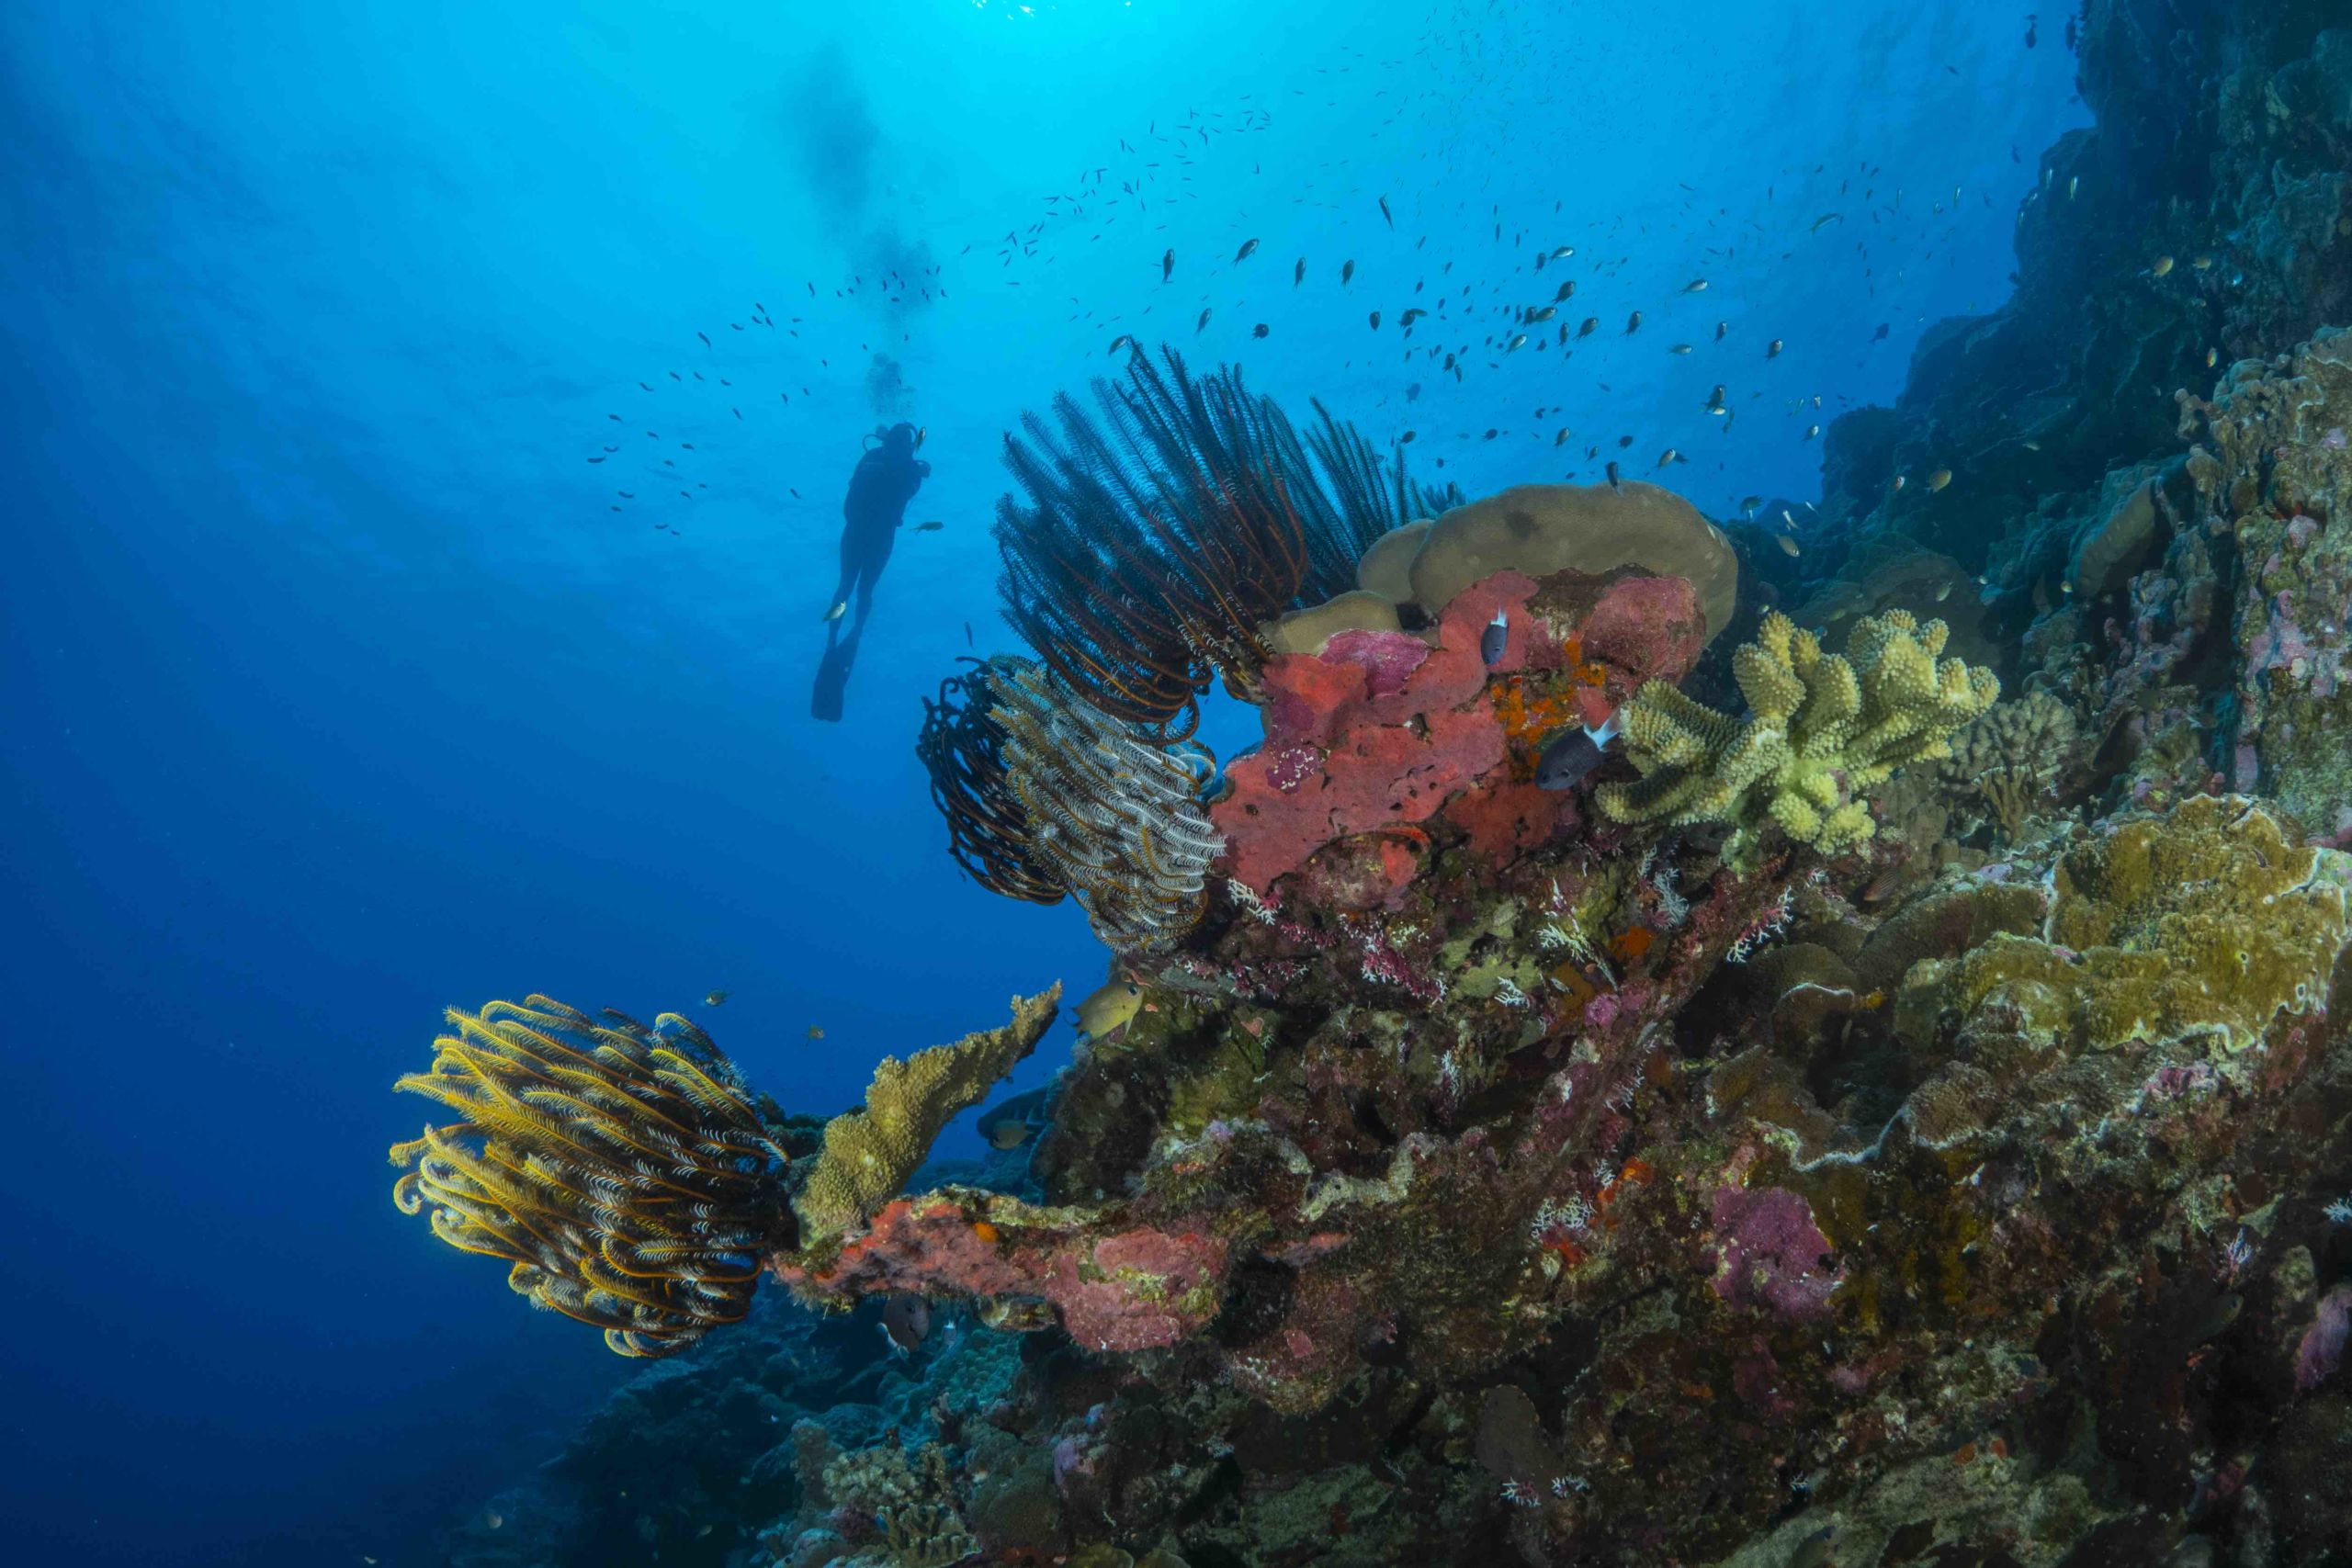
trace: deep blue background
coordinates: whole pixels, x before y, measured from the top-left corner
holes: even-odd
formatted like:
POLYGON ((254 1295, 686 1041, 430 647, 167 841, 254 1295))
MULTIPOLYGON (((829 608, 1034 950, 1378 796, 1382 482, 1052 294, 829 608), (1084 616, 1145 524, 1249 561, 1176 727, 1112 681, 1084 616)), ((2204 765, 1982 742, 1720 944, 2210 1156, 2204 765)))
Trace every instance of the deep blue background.
MULTIPOLYGON (((1262 389, 1326 400, 1478 491, 1580 468, 1584 445, 1634 433, 1633 469, 1673 444, 1692 458, 1667 477, 1708 506, 1818 485, 1804 426, 1894 390, 1922 324, 2005 297, 2011 218, 2042 147, 2076 116, 2062 48, 2022 49, 2023 11, 1975 3, 1353 5, 1325 0, 874 3, 804 18, 802 6, 32 3, 0 8, 0 977, 6 981, 0 1528, 18 1562, 419 1562, 433 1529, 535 1465, 626 1365, 393 1212, 381 1149, 424 1119, 389 1083, 425 1061, 439 1007, 539 989, 582 1005, 693 1011, 786 1104, 828 1111, 856 1097, 875 1060, 997 1021, 1014 989, 1097 984, 1104 959, 1076 914, 995 901, 955 876, 910 751, 917 704, 967 642, 998 646, 987 523, 1001 430, 1102 367, 1119 331, 1243 362, 1262 389), (804 717, 842 487, 861 431, 903 405, 938 471, 910 513, 947 526, 901 540, 842 726, 804 717), (1468 285, 1471 305, 1540 303, 1569 275, 1605 328, 1577 356, 1476 348, 1497 318, 1416 338, 1474 347, 1461 385, 1399 352, 1396 314, 1468 285), (893 305, 875 279, 893 263, 946 292, 893 305), (1700 412, 1713 381, 1731 386, 1733 429, 1700 412), (877 401, 876 352, 912 390, 877 401), (1532 254, 1561 243, 1579 255, 1531 277, 1532 254), (760 299, 782 330, 731 331, 760 299)), ((1068 1049, 1060 1033, 1018 1081, 1035 1083, 1068 1049)))

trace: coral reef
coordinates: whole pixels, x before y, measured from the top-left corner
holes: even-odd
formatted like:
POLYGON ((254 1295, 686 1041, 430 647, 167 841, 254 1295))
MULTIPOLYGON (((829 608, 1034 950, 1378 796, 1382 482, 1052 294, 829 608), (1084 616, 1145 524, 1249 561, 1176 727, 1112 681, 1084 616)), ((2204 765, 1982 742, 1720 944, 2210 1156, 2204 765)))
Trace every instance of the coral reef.
POLYGON ((1283 654, 1264 671, 1265 741, 1227 770, 1227 791, 1211 809, 1233 877, 1261 897, 1330 845, 1347 852, 1324 858, 1321 881, 1345 880, 1358 890, 1351 897, 1389 904, 1415 872, 1430 841, 1423 825, 1442 809, 1492 859, 1544 838, 1561 818, 1562 798, 1530 784, 1544 741, 1571 724, 1600 723, 1645 680, 1679 677, 1698 655, 1703 622, 1689 585, 1680 579, 1559 572, 1541 582, 1508 570, 1466 589, 1443 606, 1431 635, 1349 628, 1324 639, 1319 653, 1283 654), (1510 625, 1502 653, 1490 668, 1481 657, 1480 635, 1498 614, 1510 625))
POLYGON ((1629 482, 1602 486, 1521 485, 1458 507, 1433 520, 1406 569, 1413 601, 1433 614, 1475 582, 1508 569, 1536 579, 1569 570, 1598 575, 1625 566, 1689 581, 1696 593, 1710 638, 1728 625, 1738 582, 1738 565, 1725 535, 1681 497, 1657 485, 1629 482))
POLYGON ((2185 414, 2206 424, 2213 450, 2198 449, 2188 466, 2201 496, 2229 522, 2242 571, 2232 633, 2238 649, 2234 733, 2226 771, 2238 787, 2259 787, 2305 821, 2334 835, 2352 830, 2352 332, 2324 331, 2275 367, 2245 362, 2232 367, 2211 404, 2184 398, 2185 414))
POLYGON ((2324 1000, 2314 988, 2348 937, 2343 857, 2305 846, 2262 804, 2236 797, 2198 796, 2162 817, 2132 821, 2069 851, 2054 864, 2048 911, 2034 936, 1997 933, 1949 966, 1921 964, 1905 978, 1905 987, 1940 989, 1939 1004, 1967 1019, 1997 1010, 2005 1031, 2064 1037, 2077 1052, 2203 1032, 2225 1053, 2250 1048, 2281 1011, 2309 1011, 2324 1000))
POLYGON ((1605 784, 1597 797, 1601 809, 1620 821, 1733 824, 1725 858, 1736 867, 1753 869, 1761 856, 1765 824, 1775 823, 1791 838, 1832 853, 1855 848, 1875 832, 1865 795, 1905 765, 1950 756, 1949 735, 1989 709, 1999 691, 1995 676, 1954 659, 1937 665, 1948 631, 1939 620, 1919 626, 1906 611, 1857 622, 1843 657, 1822 654, 1817 639, 1777 612, 1764 618, 1756 641, 1739 649, 1734 666, 1750 711, 1744 722, 1718 714, 1663 682, 1645 684, 1623 715, 1628 755, 1643 776, 1638 783, 1605 784))
MULTIPOLYGON (((1997 315, 1931 330, 1899 402, 1831 425, 1822 518, 1798 556, 1654 494, 1688 551, 1596 557, 1553 512, 1605 532, 1610 491, 1438 507, 1327 425, 1302 442, 1227 381, 1175 381, 1100 444, 1105 479, 1072 446, 1020 465, 1041 552, 1028 634, 1060 688, 1146 750, 1162 748, 1215 669, 1258 704, 1265 739, 1202 794, 1221 848, 1157 942, 1125 942, 1050 1094, 997 1113, 987 1158, 911 1174, 947 1103, 845 1124, 831 1169, 870 1172, 813 1211, 815 1128, 780 1121, 767 1266, 792 1292, 632 1384, 517 1507, 536 1556, 468 1531, 469 1561, 725 1562, 1441 1563, 2330 1567, 2352 1560, 2352 807, 2342 653, 2352 602, 2352 340, 2320 328, 2352 312, 2352 32, 2329 5, 2091 0, 2079 16, 2084 94, 2099 123, 2062 141, 2020 219, 2018 293, 1997 315), (1320 462, 1321 522, 1215 519, 1186 495, 1203 432, 1231 439, 1239 493, 1320 462), (1626 746, 1558 791, 1533 783, 1550 742, 1623 709, 1626 746), (1159 643, 1244 558, 1296 572, 1159 643), (922 1297, 943 1327, 908 1360, 882 1350, 882 1304, 922 1297), (1138 535, 1131 502, 1166 483, 1171 533, 1138 535), (1071 615, 1041 602, 1089 579, 1106 590, 1071 615), (1113 512, 1122 558, 1076 536, 1113 512), (1175 590, 1162 551, 1209 551, 1175 590), (1709 706, 1735 677, 1748 711, 1709 706)), ((959 859, 1019 891, 1037 825, 965 684, 933 742, 959 859)))

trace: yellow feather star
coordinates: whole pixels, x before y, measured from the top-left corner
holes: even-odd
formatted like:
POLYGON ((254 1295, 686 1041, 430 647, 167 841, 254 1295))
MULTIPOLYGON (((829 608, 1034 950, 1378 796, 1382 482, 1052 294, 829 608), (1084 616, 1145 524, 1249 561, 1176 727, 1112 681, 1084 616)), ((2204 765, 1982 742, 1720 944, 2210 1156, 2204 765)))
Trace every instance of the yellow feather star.
POLYGON ((463 1118, 391 1147, 395 1205, 409 1215, 430 1212, 433 1233, 450 1247, 510 1261, 509 1286, 538 1305, 605 1329, 607 1346, 625 1356, 665 1356, 746 1314, 765 1253, 788 1241, 793 1226, 784 1180, 790 1157, 733 1066, 699 1028, 674 1014, 662 1014, 650 1029, 609 1010, 600 1021, 536 994, 520 1006, 494 1000, 476 1014, 448 1010, 453 1033, 437 1038, 432 1070, 401 1077, 395 1088, 440 1101, 463 1118))

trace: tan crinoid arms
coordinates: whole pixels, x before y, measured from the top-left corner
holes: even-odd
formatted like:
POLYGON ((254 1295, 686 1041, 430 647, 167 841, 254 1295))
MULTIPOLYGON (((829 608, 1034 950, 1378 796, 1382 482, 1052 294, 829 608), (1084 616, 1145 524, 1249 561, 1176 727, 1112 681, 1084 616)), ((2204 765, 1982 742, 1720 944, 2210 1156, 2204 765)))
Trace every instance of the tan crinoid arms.
POLYGON ((394 1185, 394 1201, 407 1214, 430 1211, 434 1233, 453 1247, 510 1260, 509 1286, 538 1305, 603 1328, 610 1348, 633 1357, 664 1356, 746 1314, 766 1251, 790 1242, 795 1225, 784 1186, 789 1157, 773 1106, 747 1089, 733 1066, 695 1024, 666 1012, 650 1028, 607 1009, 599 1020, 535 994, 522 1005, 492 1000, 477 1014, 451 1009, 430 1071, 401 1076, 395 1088, 426 1095, 463 1118, 390 1148, 391 1163, 410 1169, 394 1185))
POLYGON ((1736 869, 1752 868, 1760 858, 1765 827, 1776 822, 1790 837, 1832 854, 1856 848, 1874 833, 1867 795, 1905 765, 1950 756, 1950 735, 1985 712, 1998 696, 2000 683, 1991 671, 1953 658, 1937 662, 1948 635, 1943 621, 1920 624, 1900 610, 1856 623, 1843 656, 1824 654, 1816 638, 1777 612, 1764 617, 1756 641, 1737 649, 1734 670, 1751 710, 1744 719, 1716 712, 1662 682, 1651 682, 1623 709, 1626 751, 1642 779, 1603 785, 1597 795, 1601 810, 1621 822, 1733 823, 1724 858, 1736 869))

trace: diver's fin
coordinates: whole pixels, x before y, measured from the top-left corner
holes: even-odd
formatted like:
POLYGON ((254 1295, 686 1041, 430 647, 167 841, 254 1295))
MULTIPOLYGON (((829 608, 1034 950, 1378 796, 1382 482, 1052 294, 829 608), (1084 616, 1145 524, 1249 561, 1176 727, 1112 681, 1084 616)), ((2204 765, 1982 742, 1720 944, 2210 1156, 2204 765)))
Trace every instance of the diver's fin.
POLYGON ((830 647, 821 659, 812 687, 810 716, 820 721, 839 722, 842 716, 845 690, 853 662, 854 640, 830 647))

